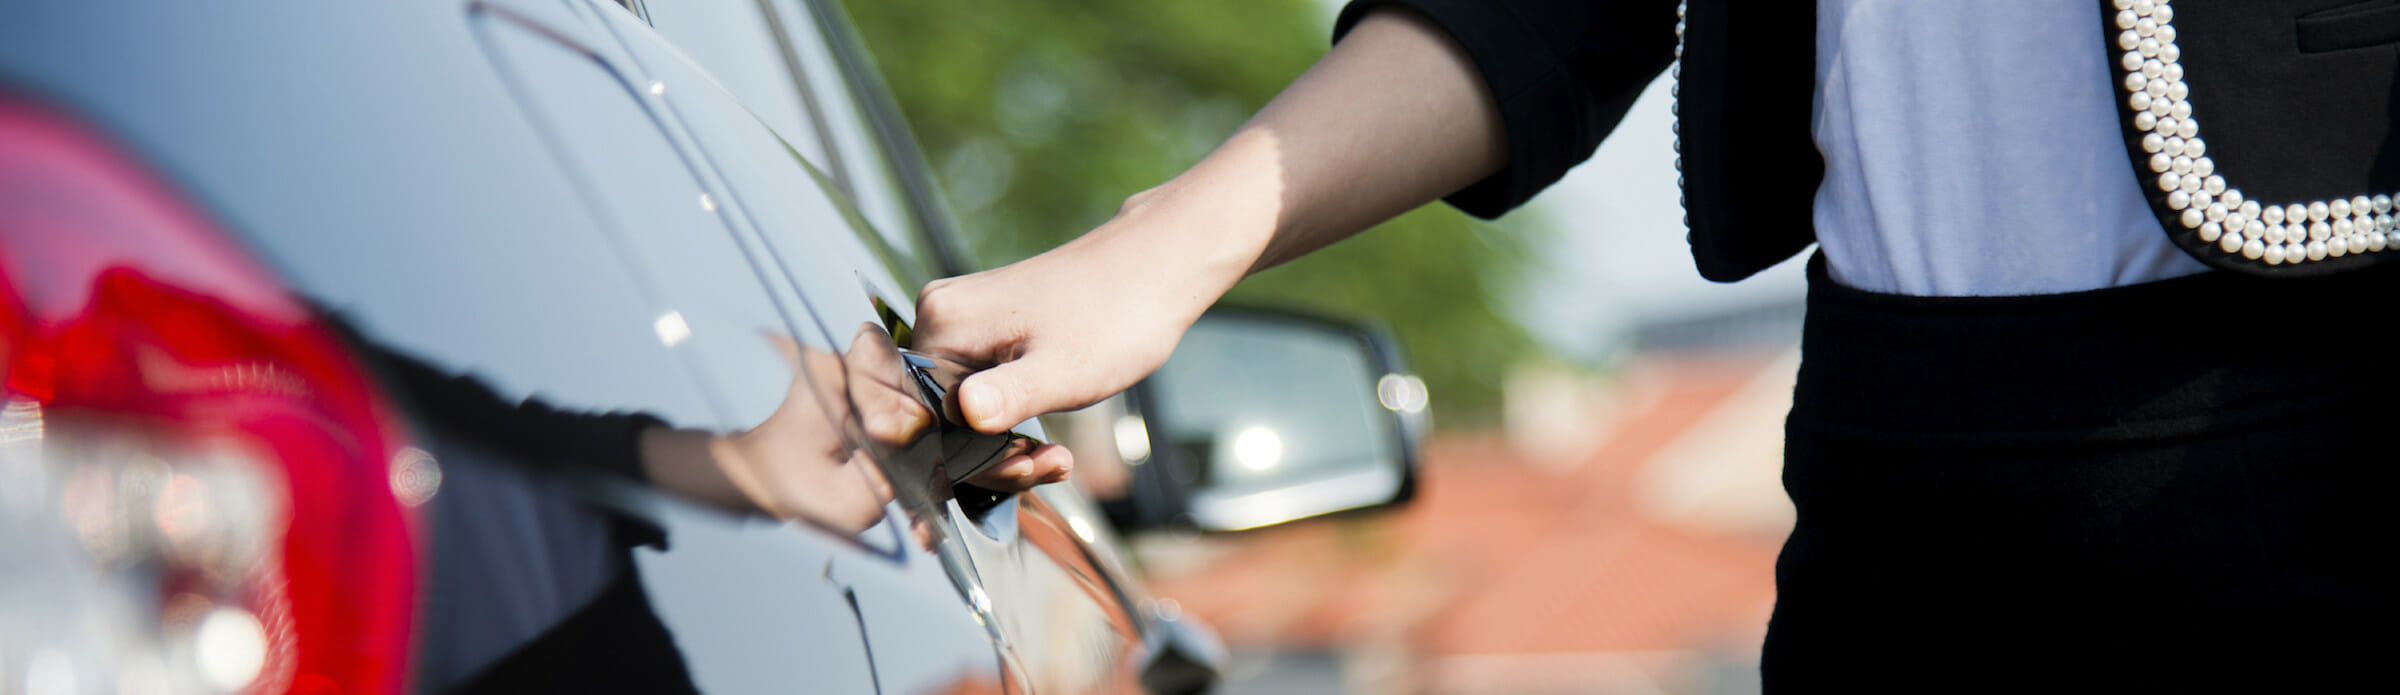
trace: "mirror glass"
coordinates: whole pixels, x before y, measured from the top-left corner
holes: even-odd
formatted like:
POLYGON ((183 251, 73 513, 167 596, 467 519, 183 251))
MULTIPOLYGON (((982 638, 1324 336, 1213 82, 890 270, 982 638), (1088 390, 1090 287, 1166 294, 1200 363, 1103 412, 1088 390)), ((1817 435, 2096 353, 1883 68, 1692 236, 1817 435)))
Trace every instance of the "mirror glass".
POLYGON ((1185 510, 1194 524, 1206 530, 1239 530, 1392 501, 1403 486, 1408 465, 1398 413, 1377 398, 1377 385, 1387 372, 1362 334, 1337 324, 1268 315, 1211 313, 1194 326, 1165 365, 1149 379, 1151 433, 1167 451, 1186 485, 1185 510))

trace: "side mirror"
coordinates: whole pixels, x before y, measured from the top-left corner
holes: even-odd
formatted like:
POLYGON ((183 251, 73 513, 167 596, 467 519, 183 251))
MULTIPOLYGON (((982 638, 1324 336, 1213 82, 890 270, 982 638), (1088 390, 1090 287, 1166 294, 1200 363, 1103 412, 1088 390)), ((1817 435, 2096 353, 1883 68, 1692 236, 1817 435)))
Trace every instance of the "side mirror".
POLYGON ((1422 381, 1409 374, 1396 344, 1380 326, 1267 310, 1219 307, 1200 318, 1164 366, 1128 394, 1139 419, 1136 431, 1119 431, 1120 445, 1128 435, 1146 437, 1147 460, 1136 461, 1131 520, 1144 525, 1188 525, 1211 531, 1245 530, 1330 513, 1397 504, 1413 497, 1420 441, 1427 422, 1427 396, 1422 381))

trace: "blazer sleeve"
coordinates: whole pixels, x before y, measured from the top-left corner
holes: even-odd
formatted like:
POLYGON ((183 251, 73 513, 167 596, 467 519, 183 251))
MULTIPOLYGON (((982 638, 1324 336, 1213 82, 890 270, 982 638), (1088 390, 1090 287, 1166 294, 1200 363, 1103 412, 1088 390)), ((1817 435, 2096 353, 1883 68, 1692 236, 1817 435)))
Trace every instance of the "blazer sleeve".
POLYGON ((1371 9, 1384 6, 1406 7, 1427 17, 1457 41, 1470 56, 1501 113, 1507 135, 1508 162, 1503 170, 1444 198, 1464 212, 1489 220, 1522 204, 1591 155, 1647 85, 1674 59, 1676 0, 1353 0, 1339 13, 1334 32, 1335 42, 1371 9))

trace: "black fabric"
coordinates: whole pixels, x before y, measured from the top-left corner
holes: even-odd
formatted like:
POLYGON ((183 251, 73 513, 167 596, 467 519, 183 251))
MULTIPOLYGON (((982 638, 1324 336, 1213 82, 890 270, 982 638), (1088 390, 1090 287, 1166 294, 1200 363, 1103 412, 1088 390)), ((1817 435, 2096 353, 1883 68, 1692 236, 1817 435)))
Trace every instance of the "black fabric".
MULTIPOLYGON (((1724 7, 1698 2, 1689 9, 1687 41, 1698 41, 1683 59, 1678 105, 1685 180, 1687 238, 1700 274, 1717 282, 1741 279, 1791 257, 1815 241, 1807 215, 1823 166, 1808 129, 1813 91, 1814 6, 1804 1, 1745 5, 1742 23, 1731 23, 1724 7)), ((1508 140, 1509 165, 1501 171, 1444 199, 1464 212, 1490 219, 1524 203, 1591 155, 1649 83, 1674 60, 1677 3, 1667 0, 1578 1, 1574 0, 1358 0, 1345 7, 1336 22, 1336 40, 1370 9, 1392 4, 1422 13, 1450 34, 1473 59, 1501 113, 1508 140)))
POLYGON ((1672 61, 1676 2, 1669 0, 1568 1, 1550 0, 1358 0, 1344 7, 1337 18, 1334 34, 1336 41, 1372 8, 1397 5, 1421 13, 1451 35, 1472 58, 1501 113, 1508 139, 1509 165, 1502 171, 1445 198, 1463 212, 1489 219, 1519 206, 1587 159, 1625 114, 1639 94, 1672 61))
POLYGON ((640 464, 638 438, 643 429, 666 426, 663 421, 646 413, 626 412, 591 413, 561 410, 536 397, 512 404, 473 376, 454 375, 405 355, 383 350, 379 356, 421 417, 450 434, 516 454, 537 465, 577 465, 623 477, 634 482, 647 482, 640 464))
POLYGON ((601 594, 631 563, 627 543, 639 541, 644 528, 610 507, 596 505, 578 486, 561 484, 557 475, 524 464, 514 456, 465 441, 449 439, 432 430, 416 440, 441 463, 442 491, 418 511, 429 538, 421 566, 416 648, 411 651, 412 680, 421 691, 439 692, 456 686, 560 624, 601 594))
POLYGON ((697 693, 686 665, 670 634, 656 617, 635 572, 626 569, 601 594, 567 620, 505 658, 453 693, 697 693))
POLYGON ((2301 16, 2294 22, 2299 50, 2304 53, 2335 51, 2371 47, 2400 42, 2400 0, 2374 0, 2316 12, 2301 16))
MULTIPOLYGON (((656 416, 638 412, 592 413, 560 410, 537 398, 511 403, 473 376, 454 375, 409 356, 388 350, 372 351, 383 371, 423 424, 433 428, 435 440, 469 443, 504 453, 508 461, 566 480, 597 474, 646 485, 647 478, 640 462, 639 436, 644 429, 669 426, 656 416)), ((620 528, 620 537, 634 544, 666 549, 668 536, 655 521, 635 515, 611 511, 609 515, 620 528)))
POLYGON ((2315 280, 2279 281, 2212 273, 2110 290, 2019 298, 1914 298, 1851 291, 1827 279, 1820 259, 1813 263, 1800 378, 1787 428, 1785 483, 1799 514, 1777 567, 1779 595, 1761 664, 1768 692, 1851 690, 2185 691, 2250 686, 2293 692, 2375 676, 2398 641, 2389 627, 2400 614, 2381 557, 2397 524, 2384 508, 2400 480, 2399 451, 2384 433, 2399 379, 2374 356, 2381 331, 2360 320, 2358 300, 2400 290, 2400 275, 2381 269, 2315 280))
POLYGON ((1740 280, 1792 257, 1816 241, 1813 225, 1814 196, 1825 168, 1811 131, 1815 93, 1816 3, 1805 1, 1730 2, 1690 2, 1676 98, 1678 147, 1687 237, 1697 269, 1704 278, 1721 282, 1740 280))
MULTIPOLYGON (((639 441, 642 430, 671 425, 649 413, 620 411, 596 413, 560 410, 537 398, 512 403, 475 376, 456 374, 367 338, 346 315, 319 307, 320 321, 331 327, 360 354, 419 425, 430 430, 418 433, 443 461, 447 446, 474 446, 503 455, 495 458, 561 484, 587 483, 596 478, 647 485, 647 476, 641 465, 639 441)), ((594 504, 592 508, 607 515, 616 528, 613 536, 633 545, 667 549, 665 530, 640 513, 628 513, 622 505, 594 504)))

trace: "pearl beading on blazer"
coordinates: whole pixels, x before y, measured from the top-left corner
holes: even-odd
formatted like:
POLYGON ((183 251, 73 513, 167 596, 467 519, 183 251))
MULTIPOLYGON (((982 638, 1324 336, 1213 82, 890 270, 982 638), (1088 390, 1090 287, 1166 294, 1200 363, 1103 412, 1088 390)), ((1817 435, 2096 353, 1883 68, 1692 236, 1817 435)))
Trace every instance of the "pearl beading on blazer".
MULTIPOLYGON (((1678 208, 1686 208, 1688 198, 1683 192, 1685 181, 1683 176, 1682 147, 1680 136, 1680 74, 1684 48, 1686 2, 1678 2, 1676 7, 1675 42, 1673 61, 1670 67, 1670 125, 1673 141, 1673 150, 1676 154, 1674 165, 1677 172, 1678 208)), ((1689 234, 1689 214, 1687 208, 1682 218, 1682 223, 1689 234)))
POLYGON ((2267 205, 2246 198, 2221 175, 2208 155, 2183 76, 2171 3, 2166 0, 2113 0, 2121 69, 2135 128, 2143 133, 2139 146, 2151 155, 2147 164, 2170 209, 2180 212, 2176 220, 2222 252, 2273 265, 2319 261, 2355 253, 2380 252, 2395 246, 2393 200, 2389 194, 2267 205))

